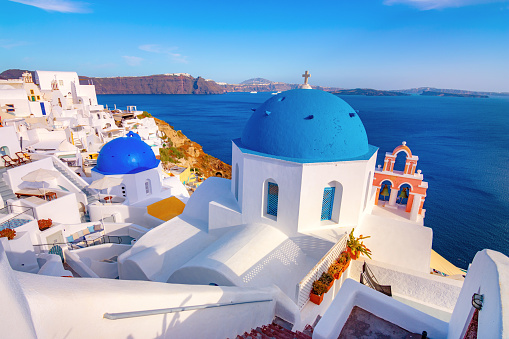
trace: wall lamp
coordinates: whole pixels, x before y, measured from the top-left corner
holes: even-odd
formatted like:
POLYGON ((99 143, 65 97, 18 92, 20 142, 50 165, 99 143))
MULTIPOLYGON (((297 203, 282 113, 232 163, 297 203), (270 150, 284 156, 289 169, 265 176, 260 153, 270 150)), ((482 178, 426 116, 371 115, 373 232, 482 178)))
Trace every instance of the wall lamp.
POLYGON ((480 310, 482 309, 483 305, 484 296, 482 294, 475 293, 472 297, 472 305, 475 309, 480 310))

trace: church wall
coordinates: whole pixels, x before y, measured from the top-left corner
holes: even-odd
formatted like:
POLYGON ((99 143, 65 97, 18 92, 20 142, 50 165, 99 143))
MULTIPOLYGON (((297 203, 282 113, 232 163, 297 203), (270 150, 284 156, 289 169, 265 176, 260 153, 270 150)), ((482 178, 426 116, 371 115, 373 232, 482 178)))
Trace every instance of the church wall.
POLYGON ((244 162, 244 158, 243 154, 232 140, 232 171, 231 190, 232 194, 237 197, 238 202, 239 206, 242 206, 243 180, 244 162), (236 190, 236 184, 238 184, 238 188, 236 190), (236 170, 238 165, 238 171, 236 170))
POLYGON ((321 227, 332 226, 356 226, 359 222, 360 217, 364 206, 365 190, 366 183, 370 170, 371 161, 347 161, 343 162, 305 164, 303 168, 302 182, 304 183, 300 197, 300 204, 301 208, 298 221, 299 231, 314 229, 321 227), (342 188, 342 196, 338 197, 339 190, 336 186, 336 195, 333 202, 335 210, 340 205, 339 213, 333 209, 332 220, 321 220, 321 216, 323 196, 325 187, 330 187, 333 182, 337 182, 341 184, 342 188))
MULTIPOLYGON (((133 204, 159 194, 162 190, 161 181, 158 168, 156 168, 133 174, 128 174, 122 175, 123 179, 123 183, 126 188, 126 195, 128 199, 130 204, 133 204), (151 193, 147 196, 145 188, 145 183, 148 178, 150 181, 151 189, 151 193)), ((120 186, 118 186, 110 189, 110 194, 122 196, 122 194, 120 186)))
POLYGON ((248 154, 243 154, 244 164, 242 172, 242 201, 243 223, 263 223, 274 226, 283 232, 288 235, 295 234, 297 230, 302 171, 302 164, 295 163, 248 154), (277 219, 270 216, 265 216, 266 208, 266 182, 269 178, 273 182, 277 183, 279 188, 277 219))

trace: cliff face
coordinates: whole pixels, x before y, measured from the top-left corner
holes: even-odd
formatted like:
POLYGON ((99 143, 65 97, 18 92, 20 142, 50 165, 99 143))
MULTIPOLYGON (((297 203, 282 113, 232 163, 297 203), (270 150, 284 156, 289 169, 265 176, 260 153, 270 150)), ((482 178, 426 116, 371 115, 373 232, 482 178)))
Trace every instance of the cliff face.
POLYGON ((169 168, 175 164, 180 166, 193 168, 202 175, 206 177, 216 176, 220 176, 224 178, 231 179, 231 166, 214 157, 209 155, 204 152, 201 145, 188 139, 181 131, 176 131, 167 123, 159 119, 154 118, 159 129, 163 134, 163 139, 165 142, 165 147, 160 150, 160 156, 164 167, 169 168))
POLYGON ((195 78, 187 76, 157 75, 152 76, 130 77, 98 78, 80 77, 80 84, 88 84, 90 80, 95 85, 97 94, 220 94, 224 93, 224 89, 218 85, 213 81, 206 81, 202 77, 195 78))

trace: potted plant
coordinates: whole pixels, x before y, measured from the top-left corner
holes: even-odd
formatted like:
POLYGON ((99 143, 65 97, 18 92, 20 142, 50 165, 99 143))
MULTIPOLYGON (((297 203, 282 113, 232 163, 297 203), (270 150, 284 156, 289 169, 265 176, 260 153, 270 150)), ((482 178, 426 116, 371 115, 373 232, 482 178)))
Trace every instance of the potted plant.
POLYGON ((16 235, 16 231, 12 229, 7 228, 0 231, 0 237, 7 237, 8 240, 12 240, 16 235))
POLYGON ((327 293, 333 285, 334 281, 334 277, 330 274, 324 271, 319 279, 319 280, 327 286, 327 293))
POLYGON ((314 281, 312 289, 310 295, 310 301, 318 305, 320 305, 323 300, 324 295, 327 291, 327 286, 322 282, 318 280, 317 280, 315 281, 314 281))
POLYGON ((328 273, 333 276, 336 280, 340 278, 342 271, 342 266, 337 262, 335 263, 333 263, 329 268, 328 273))
POLYGON ((52 225, 52 220, 48 218, 49 219, 42 219, 38 220, 38 226, 40 231, 43 231, 51 227, 52 225))
POLYGON ((356 238, 353 234, 354 230, 353 228, 349 236, 349 240, 347 242, 347 251, 351 254, 351 258, 355 260, 359 258, 360 254, 364 254, 365 255, 369 258, 371 259, 371 251, 365 246, 361 240, 369 238, 371 236, 365 236, 361 235, 356 238))
POLYGON ((340 258, 342 258, 343 262, 344 262, 343 271, 343 272, 347 269, 350 264, 351 259, 351 255, 346 251, 345 251, 341 253, 340 258))

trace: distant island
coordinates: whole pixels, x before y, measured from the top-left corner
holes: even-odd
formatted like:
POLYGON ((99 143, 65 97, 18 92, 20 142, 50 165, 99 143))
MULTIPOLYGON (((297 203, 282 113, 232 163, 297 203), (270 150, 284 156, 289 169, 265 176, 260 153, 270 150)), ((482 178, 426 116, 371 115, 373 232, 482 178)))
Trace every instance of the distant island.
MULTIPOLYGON (((97 94, 221 94, 229 92, 274 92, 285 91, 299 88, 301 84, 293 84, 281 82, 276 82, 260 77, 248 79, 237 84, 231 84, 223 82, 217 82, 211 79, 205 79, 199 76, 194 77, 187 73, 169 73, 156 75, 140 76, 116 77, 97 77, 79 76, 81 84, 95 84, 97 94)), ((428 96, 468 97, 485 98, 489 96, 509 96, 509 92, 485 92, 451 89, 441 89, 430 87, 424 87, 396 90, 379 90, 366 88, 346 89, 338 87, 327 87, 311 85, 313 89, 317 89, 341 95, 388 96, 423 95, 428 96)), ((24 71, 31 72, 35 80, 35 71, 16 69, 9 69, 0 73, 0 79, 19 79, 24 71)))
POLYGON ((455 93, 451 93, 432 91, 424 91, 419 95, 428 96, 433 96, 452 97, 463 97, 482 98, 488 98, 490 97, 486 95, 474 94, 470 94, 464 93, 466 94, 455 93))
POLYGON ((382 90, 368 89, 355 88, 357 89, 348 89, 332 92, 333 94, 342 95, 354 95, 375 96, 407 96, 411 95, 403 92, 389 91, 382 90))

